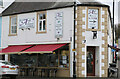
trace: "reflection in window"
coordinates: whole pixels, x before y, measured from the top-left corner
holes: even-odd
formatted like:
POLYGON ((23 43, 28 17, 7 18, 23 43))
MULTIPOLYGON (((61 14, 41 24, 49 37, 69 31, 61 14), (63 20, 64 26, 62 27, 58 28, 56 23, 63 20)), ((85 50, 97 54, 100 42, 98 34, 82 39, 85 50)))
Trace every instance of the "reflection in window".
POLYGON ((69 46, 67 45, 65 46, 64 46, 61 48, 56 50, 52 53, 46 53, 42 54, 38 53, 32 54, 20 54, 22 55, 12 54, 10 55, 10 59, 11 63, 19 65, 21 67, 56 67, 65 68, 69 68, 69 46))

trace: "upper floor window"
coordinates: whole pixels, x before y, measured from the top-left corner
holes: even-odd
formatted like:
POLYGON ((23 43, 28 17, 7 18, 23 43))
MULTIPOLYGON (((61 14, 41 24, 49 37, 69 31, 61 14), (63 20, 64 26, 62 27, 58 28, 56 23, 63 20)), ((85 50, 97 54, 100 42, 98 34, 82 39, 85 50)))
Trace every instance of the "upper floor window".
POLYGON ((0 0, 0 7, 3 7, 3 0, 0 0))
POLYGON ((37 22, 38 20, 37 25, 37 33, 45 33, 46 31, 46 12, 40 12, 39 14, 38 12, 37 19, 38 17, 37 22))
POLYGON ((10 20, 9 33, 9 35, 16 35, 17 33, 17 16, 12 16, 11 15, 10 20))

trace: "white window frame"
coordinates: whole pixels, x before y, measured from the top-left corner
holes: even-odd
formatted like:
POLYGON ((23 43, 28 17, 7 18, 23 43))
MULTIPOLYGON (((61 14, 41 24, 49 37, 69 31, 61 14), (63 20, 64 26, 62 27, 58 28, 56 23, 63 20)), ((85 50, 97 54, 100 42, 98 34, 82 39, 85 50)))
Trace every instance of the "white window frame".
POLYGON ((17 21, 17 16, 10 16, 10 22, 9 31, 9 35, 17 35, 17 21), (13 18, 16 18, 16 21, 15 19, 16 22, 13 22, 12 21, 13 18), (16 24, 13 24, 14 23, 16 24), (15 33, 15 31, 16 31, 16 32, 15 33))
POLYGON ((38 20, 37 25, 37 33, 46 33, 46 29, 47 31, 46 26, 47 28, 46 23, 46 12, 39 12, 37 15, 37 22, 38 20), (41 20, 40 17, 41 13, 42 15, 45 14, 45 19, 42 18, 41 20), (44 27, 43 23, 45 20, 45 30, 43 29, 44 27), (41 31, 40 28, 40 21, 41 23, 41 31))

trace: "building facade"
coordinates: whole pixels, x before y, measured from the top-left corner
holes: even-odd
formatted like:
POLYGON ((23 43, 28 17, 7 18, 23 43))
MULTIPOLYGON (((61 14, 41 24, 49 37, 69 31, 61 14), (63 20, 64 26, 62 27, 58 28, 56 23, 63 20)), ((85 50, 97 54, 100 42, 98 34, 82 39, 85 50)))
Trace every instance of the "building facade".
MULTIPOLYGON (((41 55, 46 55, 45 52, 47 51, 43 51, 39 48, 37 49, 29 50, 29 48, 33 48, 36 46, 47 47, 44 50, 48 49, 47 46, 50 45, 54 47, 57 45, 62 45, 58 48, 53 48, 56 50, 52 50, 52 54, 57 54, 58 56, 57 62, 58 61, 59 62, 57 68, 60 68, 59 69, 56 73, 57 77, 72 77, 73 75, 73 58, 74 30, 74 17, 76 15, 75 36, 76 66, 76 73, 77 77, 87 77, 91 76, 100 77, 107 77, 108 71, 108 64, 112 62, 112 55, 111 50, 112 49, 108 48, 108 44, 111 45, 112 43, 112 36, 111 19, 110 15, 109 6, 101 4, 95 3, 81 3, 77 5, 75 15, 74 14, 74 7, 73 3, 67 3, 63 5, 63 3, 56 3, 51 9, 50 5, 54 5, 48 2, 47 5, 46 5, 32 9, 26 8, 30 6, 32 4, 28 4, 22 5, 11 11, 12 7, 16 5, 21 3, 13 3, 10 7, 3 12, 2 21, 2 49, 3 49, 1 54, 5 54, 5 60, 10 61, 12 60, 12 55, 15 54, 23 56, 18 52, 20 52, 23 54, 28 54, 30 55, 34 53, 38 53, 38 58, 42 58, 41 55), (33 45, 33 46, 21 51, 10 52, 15 48, 12 47, 23 46, 27 46, 29 45, 33 45), (22 8, 25 8, 24 11, 22 11, 22 8), (43 7, 47 7, 47 8, 43 9, 43 7), (42 51, 42 54, 39 55, 42 51), (47 6, 48 4, 49 6, 48 8, 47 6), (39 49, 39 51, 35 51, 38 50, 39 49)), ((37 4, 33 4, 36 5, 37 7, 37 4)))

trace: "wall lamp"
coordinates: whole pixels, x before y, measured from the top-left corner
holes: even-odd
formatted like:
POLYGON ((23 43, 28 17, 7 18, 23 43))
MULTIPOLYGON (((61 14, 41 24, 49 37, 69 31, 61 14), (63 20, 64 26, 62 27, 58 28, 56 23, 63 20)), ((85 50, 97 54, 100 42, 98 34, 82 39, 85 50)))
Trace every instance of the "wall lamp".
MULTIPOLYGON (((97 39, 97 31, 92 31, 93 33, 93 39, 97 39)), ((94 27, 91 28, 94 29, 94 27)))

